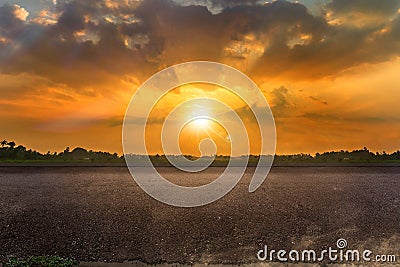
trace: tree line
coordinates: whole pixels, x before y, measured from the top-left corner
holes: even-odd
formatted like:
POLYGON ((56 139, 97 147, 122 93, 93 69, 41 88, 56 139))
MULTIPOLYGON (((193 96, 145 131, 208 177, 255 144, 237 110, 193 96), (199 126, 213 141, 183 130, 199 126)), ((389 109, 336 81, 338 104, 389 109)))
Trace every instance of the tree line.
POLYGON ((59 153, 57 152, 53 152, 41 153, 35 150, 29 149, 21 145, 17 146, 15 142, 11 141, 4 140, 0 142, 0 161, 50 161, 61 162, 65 161, 72 162, 117 162, 122 161, 117 153, 112 154, 108 152, 96 151, 88 150, 79 147, 75 148, 71 151, 69 147, 68 147, 63 151, 59 153))
MULTIPOLYGON (((29 149, 21 145, 18 145, 13 141, 4 140, 0 142, 0 161, 33 161, 66 162, 116 162, 120 163, 124 162, 124 156, 120 156, 116 153, 111 154, 107 152, 87 150, 83 148, 78 147, 71 150, 68 146, 63 152, 53 152, 41 153, 35 150, 29 149)), ((335 162, 385 162, 400 162, 400 150, 392 153, 380 152, 372 152, 365 147, 363 149, 350 151, 343 151, 345 150, 317 153, 314 156, 304 153, 289 155, 275 155, 275 162, 281 162, 285 163, 296 162, 326 163, 335 162)), ((167 164, 168 161, 164 155, 153 155, 149 157, 155 163, 163 163, 167 164)), ((217 155, 215 161, 222 164, 229 162, 229 156, 217 155)), ((260 156, 256 155, 249 155, 249 163, 253 164, 259 161, 260 156)), ((138 155, 126 155, 130 157, 134 157, 139 160, 144 156, 138 155)), ((185 157, 191 160, 197 159, 198 157, 188 155, 185 157)))

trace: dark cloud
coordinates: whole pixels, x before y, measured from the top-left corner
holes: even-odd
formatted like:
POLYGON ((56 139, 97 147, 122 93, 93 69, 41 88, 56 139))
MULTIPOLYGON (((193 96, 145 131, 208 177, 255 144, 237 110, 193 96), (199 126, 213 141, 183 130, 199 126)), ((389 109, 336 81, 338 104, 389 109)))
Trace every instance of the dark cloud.
POLYGON ((12 5, 6 4, 4 6, 0 7, 0 25, 2 25, 1 29, 2 34, 7 34, 8 31, 12 31, 22 26, 23 24, 22 20, 16 17, 15 13, 17 9, 17 7, 12 5))
POLYGON ((326 6, 326 10, 337 14, 354 10, 366 15, 371 9, 387 15, 381 28, 363 27, 352 28, 345 25, 330 23, 328 18, 310 14, 305 5, 283 1, 277 1, 267 4, 255 0, 213 1, 199 1, 197 5, 181 5, 169 0, 119 1, 95 0, 84 1, 60 1, 50 11, 57 15, 55 24, 41 24, 22 20, 16 16, 16 6, 5 5, 0 8, 0 71, 7 74, 29 73, 41 76, 59 83, 64 83, 78 90, 104 83, 113 84, 126 75, 131 75, 142 81, 155 72, 167 66, 187 61, 198 60, 208 60, 224 62, 229 64, 235 61, 237 66, 255 78, 282 76, 287 79, 301 79, 318 78, 335 74, 347 68, 363 63, 382 62, 400 54, 400 27, 399 18, 392 19, 398 7, 398 1, 343 1, 335 0, 326 6), (201 2, 213 5, 218 5, 223 9, 218 13, 213 13, 201 2), (250 56, 255 51, 259 51, 248 64, 250 56))
POLYGON ((272 93, 273 97, 273 101, 274 105, 273 106, 274 108, 281 109, 286 107, 288 103, 287 99, 288 89, 282 86, 281 87, 273 89, 272 93))
POLYGON ((397 40, 398 42, 400 39, 400 16, 396 16, 398 17, 391 23, 390 32, 390 36, 397 40))
POLYGON ((271 106, 271 110, 272 110, 275 117, 278 118, 286 117, 290 111, 294 106, 290 100, 290 93, 289 91, 286 87, 282 86, 281 87, 273 89, 271 93, 271 102, 272 102, 271 106))
POLYGON ((64 5, 63 8, 62 13, 58 20, 56 25, 54 31, 65 36, 72 37, 74 32, 84 30, 85 28, 85 21, 84 16, 89 12, 85 8, 80 2, 72 2, 64 5))
POLYGON ((262 4, 266 1, 254 0, 211 0, 211 2, 215 5, 220 5, 224 7, 240 6, 251 5, 257 5, 262 4))
POLYGON ((223 10, 239 6, 258 6, 262 5, 265 1, 255 0, 210 0, 209 3, 210 1, 211 10, 219 10, 223 11, 223 10))
POLYGON ((325 6, 329 9, 328 10, 336 14, 353 14, 355 13, 367 15, 376 15, 389 16, 394 14, 400 6, 400 2, 397 0, 350 0, 352 1, 344 0, 333 0, 325 6))
MULTIPOLYGON (((321 78, 321 77, 334 75, 343 70, 364 63, 375 63, 385 61, 397 56, 400 54, 399 37, 396 33, 395 24, 398 19, 391 21, 387 18, 387 24, 379 28, 372 28, 368 27, 362 28, 350 28, 345 25, 332 25, 326 24, 326 21, 320 18, 313 17, 310 21, 314 21, 308 29, 302 33, 312 36, 308 43, 294 45, 293 47, 289 47, 281 41, 280 45, 273 46, 266 50, 263 56, 254 68, 254 72, 259 76, 265 75, 280 76, 297 79, 321 78), (385 28, 391 29, 393 30, 385 30, 385 28)), ((281 40, 285 39, 284 35, 281 40)))
POLYGON ((310 99, 316 102, 326 105, 328 105, 328 102, 322 100, 318 98, 313 96, 309 96, 309 100, 310 99))
POLYGON ((264 1, 256 0, 172 0, 175 2, 174 3, 185 6, 193 5, 194 6, 204 6, 208 8, 212 13, 219 13, 225 9, 234 7, 239 6, 241 6, 260 5, 264 3, 264 1))
POLYGON ((24 27, 24 22, 18 15, 18 14, 21 10, 21 9, 18 5, 14 5, 6 4, 1 7, 0 8, 0 36, 4 38, 9 38, 13 39, 13 38, 17 37, 18 34, 20 34, 24 27))
POLYGON ((206 7, 198 6, 178 6, 169 1, 149 0, 144 2, 136 9, 135 14, 141 21, 142 31, 148 35, 150 40, 145 51, 153 60, 157 60, 162 65, 170 65, 185 61, 194 60, 217 60, 220 58, 223 45, 227 42, 227 32, 228 28, 224 28, 220 19, 210 13, 206 7), (154 14, 156 8, 158 12, 154 14))
POLYGON ((147 63, 143 60, 144 55, 138 51, 129 49, 125 46, 119 25, 104 21, 104 7, 99 5, 100 1, 73 1, 59 4, 57 8, 62 12, 55 25, 40 25, 33 23, 24 23, 17 19, 14 14, 9 11, 10 7, 6 5, 1 11, 5 14, 0 21, 0 32, 8 31, 7 37, 14 37, 9 43, 1 44, 8 55, 3 55, 0 64, 0 69, 5 73, 31 73, 52 79, 56 82, 67 84, 74 88, 86 87, 111 81, 121 75, 132 73, 138 74, 137 69, 145 70, 147 63), (85 30, 100 39, 96 43, 91 40, 81 41, 76 34, 85 30), (93 19, 88 21, 87 17, 93 19))

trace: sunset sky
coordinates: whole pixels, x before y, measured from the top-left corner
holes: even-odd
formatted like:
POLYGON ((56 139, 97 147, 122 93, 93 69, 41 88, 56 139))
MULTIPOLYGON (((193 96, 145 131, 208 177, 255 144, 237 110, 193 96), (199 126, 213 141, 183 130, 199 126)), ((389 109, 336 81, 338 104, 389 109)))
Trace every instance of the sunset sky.
MULTIPOLYGON (((367 147, 373 151, 391 152, 400 149, 400 0, 333 0, 329 1, 305 0, 297 2, 244 0, 117 0, 28 0, 22 1, 0 0, 0 139, 13 140, 18 144, 41 151, 62 151, 68 146, 122 153, 121 137, 123 117, 130 99, 139 86, 152 75, 168 66, 194 60, 216 61, 235 67, 252 78, 262 91, 271 106, 276 121, 278 154, 301 153, 312 153, 342 149, 349 150, 367 147)), ((160 105, 153 121, 155 128, 160 128, 167 110, 177 103, 193 96, 212 96, 225 100, 230 98, 222 88, 196 84, 174 90, 160 105)), ((243 117, 247 111, 235 101, 233 105, 243 117)), ((196 153, 189 148, 190 141, 181 140, 188 146, 188 153, 196 153)), ((150 141, 156 144, 160 141, 155 134, 150 141)), ((152 153, 163 152, 153 149, 152 153)))

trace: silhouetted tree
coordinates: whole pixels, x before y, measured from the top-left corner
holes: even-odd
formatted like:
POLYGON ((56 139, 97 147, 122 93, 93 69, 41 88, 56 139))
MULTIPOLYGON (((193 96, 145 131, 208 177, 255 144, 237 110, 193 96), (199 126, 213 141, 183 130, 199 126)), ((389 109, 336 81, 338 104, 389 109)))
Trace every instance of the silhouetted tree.
POLYGON ((0 144, 3 148, 6 144, 7 145, 8 142, 5 140, 4 140, 0 142, 0 144))
POLYGON ((10 142, 8 142, 7 144, 12 150, 16 145, 16 143, 12 141, 10 142))

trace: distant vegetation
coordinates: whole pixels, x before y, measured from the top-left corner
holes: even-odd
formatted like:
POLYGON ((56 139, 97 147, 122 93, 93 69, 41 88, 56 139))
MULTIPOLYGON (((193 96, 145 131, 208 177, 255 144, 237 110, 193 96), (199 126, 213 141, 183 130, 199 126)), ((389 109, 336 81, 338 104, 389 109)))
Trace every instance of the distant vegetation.
POLYGON ((281 155, 276 157, 276 161, 281 162, 304 162, 327 163, 333 163, 337 162, 342 163, 347 163, 345 162, 353 163, 384 162, 400 162, 400 152, 398 149, 396 152, 389 154, 384 151, 375 153, 370 151, 365 147, 363 149, 350 151, 343 151, 345 150, 320 153, 317 153, 314 157, 309 154, 285 155, 281 155))
POLYGON ((71 151, 68 146, 64 151, 59 153, 55 152, 48 152, 44 154, 31 149, 27 149, 27 148, 21 145, 16 146, 16 143, 12 141, 10 142, 4 140, 0 142, 0 162, 84 162, 93 163, 98 162, 102 163, 115 162, 123 162, 123 158, 120 158, 117 153, 112 154, 108 152, 94 151, 81 148, 76 148, 71 151))
MULTIPOLYGON (((72 150, 68 147, 61 153, 53 152, 41 153, 27 148, 21 145, 17 146, 15 142, 4 140, 0 142, 0 162, 6 162, 10 163, 15 162, 23 162, 66 163, 124 163, 124 157, 115 153, 87 150, 79 147, 72 150)), ((352 151, 337 151, 318 153, 314 156, 307 154, 283 155, 276 155, 273 162, 281 164, 300 163, 379 163, 384 162, 400 163, 400 150, 393 153, 379 152, 374 153, 365 148, 352 151)), ((168 166, 170 165, 167 159, 164 155, 154 155, 149 157, 153 163, 158 166, 168 166)), ((226 166, 230 159, 230 156, 224 156, 218 155, 213 164, 215 166, 226 166)), ((255 166, 259 160, 260 156, 250 155, 249 158, 249 166, 255 166)), ((140 162, 144 156, 131 154, 126 156, 135 158, 136 161, 140 162)), ((190 156, 184 156, 192 161, 199 157, 190 156)))

